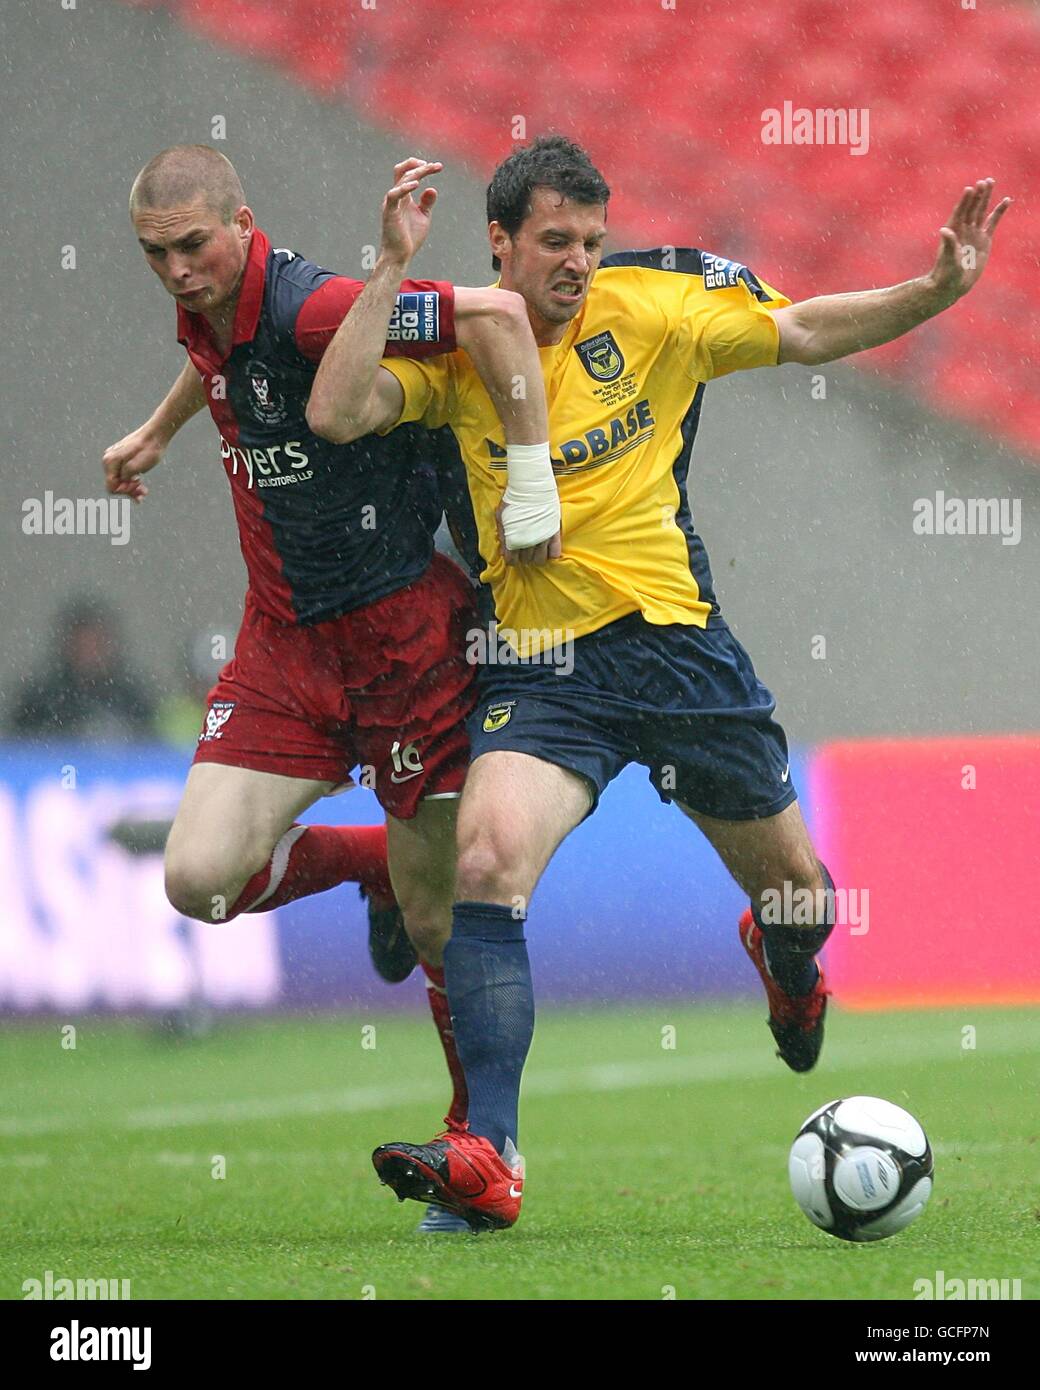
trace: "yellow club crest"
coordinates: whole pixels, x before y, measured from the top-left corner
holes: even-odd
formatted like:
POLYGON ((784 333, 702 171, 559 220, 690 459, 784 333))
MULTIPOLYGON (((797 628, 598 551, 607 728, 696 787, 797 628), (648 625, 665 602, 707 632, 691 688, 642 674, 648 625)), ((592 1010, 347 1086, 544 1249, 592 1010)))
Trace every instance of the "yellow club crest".
POLYGON ((504 726, 510 720, 516 701, 490 705, 486 711, 483 723, 483 731, 488 732, 495 732, 504 726))

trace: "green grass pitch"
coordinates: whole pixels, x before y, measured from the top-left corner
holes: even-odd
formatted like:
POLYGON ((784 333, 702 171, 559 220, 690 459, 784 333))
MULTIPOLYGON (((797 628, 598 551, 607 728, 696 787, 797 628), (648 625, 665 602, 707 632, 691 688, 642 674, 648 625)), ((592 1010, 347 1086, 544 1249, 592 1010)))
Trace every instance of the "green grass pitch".
POLYGON ((338 1015, 227 1020, 202 1041, 177 1044, 158 1039, 148 1023, 84 1018, 76 1024, 75 1050, 64 1048, 59 1023, 7 1024, 0 1033, 0 1172, 4 1183, 5 1235, 0 1245, 0 1298, 21 1299, 23 1280, 52 1277, 129 1279, 133 1299, 410 1299, 913 1298, 916 1279, 1019 1278, 1024 1300, 1040 1291, 1040 1119, 1035 1101, 1040 1011, 971 1009, 878 1015, 831 1013, 824 1055, 814 1074, 796 1078, 774 1058, 762 1006, 683 1007, 663 1005, 541 1013, 525 1082, 521 1142, 529 1167, 524 1213, 514 1230, 475 1237, 419 1237, 420 1205, 398 1204, 370 1169, 369 1150, 388 1139, 424 1140, 439 1128, 448 1093, 436 1038, 424 1017, 338 1015), (936 1152, 936 1187, 929 1209, 906 1233, 872 1246, 852 1246, 815 1230, 795 1207, 786 1182, 786 1151, 803 1118, 828 1099, 872 1093, 906 1106, 922 1120, 936 1152))

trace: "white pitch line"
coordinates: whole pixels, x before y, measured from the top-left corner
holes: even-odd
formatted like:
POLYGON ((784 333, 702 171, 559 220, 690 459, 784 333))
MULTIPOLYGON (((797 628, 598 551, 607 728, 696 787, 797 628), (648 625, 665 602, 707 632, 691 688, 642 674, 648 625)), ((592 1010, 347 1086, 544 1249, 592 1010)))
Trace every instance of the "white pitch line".
MULTIPOLYGON (((89 1129, 99 1123, 137 1132, 219 1123, 262 1121, 323 1114, 357 1114, 399 1106, 434 1103, 443 1098, 443 1083, 437 1082, 346 1088, 272 1097, 146 1107, 115 1116, 0 1117, 0 1137, 16 1138, 89 1129)), ((536 1065, 524 1078, 525 1097, 590 1094, 636 1089, 744 1079, 771 1078, 784 1085, 791 1076, 763 1045, 715 1056, 685 1058, 674 1053, 655 1061, 603 1063, 579 1067, 539 1071, 536 1065)), ((1032 1054, 1038 1051, 1014 1035, 989 1039, 977 1053, 960 1049, 957 1034, 948 1041, 937 1038, 915 1044, 907 1056, 865 1041, 854 1044, 829 1043, 824 1055, 824 1070, 812 1076, 816 1087, 825 1088, 829 1071, 859 1067, 873 1071, 899 1069, 922 1061, 955 1064, 970 1068, 976 1055, 985 1058, 1032 1054), (880 1055, 870 1055, 877 1046, 880 1055)))

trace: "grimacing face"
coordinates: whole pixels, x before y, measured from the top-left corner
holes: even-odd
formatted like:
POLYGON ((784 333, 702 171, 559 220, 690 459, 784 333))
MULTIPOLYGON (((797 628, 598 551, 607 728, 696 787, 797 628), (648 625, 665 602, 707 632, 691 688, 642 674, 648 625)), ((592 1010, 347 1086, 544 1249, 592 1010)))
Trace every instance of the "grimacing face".
POLYGON ((169 208, 141 208, 132 219, 147 262, 171 295, 188 310, 205 314, 216 313, 229 302, 239 285, 247 258, 250 237, 254 224, 251 210, 243 205, 226 224, 219 213, 200 199, 192 204, 169 208))
POLYGON ((601 204, 579 204, 548 188, 540 187, 533 191, 530 213, 512 237, 495 221, 489 227, 492 250, 502 263, 501 287, 522 293, 530 310, 547 325, 563 328, 580 310, 602 256, 606 232, 606 208, 601 204))

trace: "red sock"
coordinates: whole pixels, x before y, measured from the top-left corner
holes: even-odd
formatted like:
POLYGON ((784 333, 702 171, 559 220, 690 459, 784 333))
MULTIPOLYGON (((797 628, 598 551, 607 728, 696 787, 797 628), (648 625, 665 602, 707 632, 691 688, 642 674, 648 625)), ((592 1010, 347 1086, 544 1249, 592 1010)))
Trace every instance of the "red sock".
POLYGON ((423 961, 419 961, 427 980, 427 993, 435 1025, 442 1044, 453 1087, 452 1100, 447 1119, 454 1124, 465 1124, 468 1112, 468 1092, 463 1068, 456 1048, 445 984, 443 967, 434 967, 423 961))
POLYGON ((298 898, 326 890, 344 882, 358 882, 373 899, 394 901, 387 867, 386 826, 294 826, 278 841, 269 863, 248 881, 229 914, 229 918, 243 911, 268 911, 298 898))

